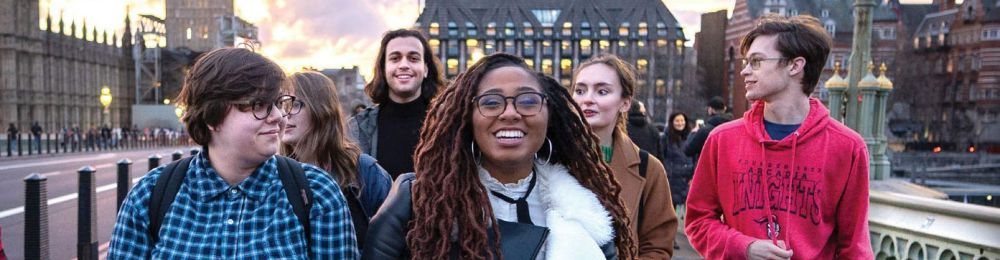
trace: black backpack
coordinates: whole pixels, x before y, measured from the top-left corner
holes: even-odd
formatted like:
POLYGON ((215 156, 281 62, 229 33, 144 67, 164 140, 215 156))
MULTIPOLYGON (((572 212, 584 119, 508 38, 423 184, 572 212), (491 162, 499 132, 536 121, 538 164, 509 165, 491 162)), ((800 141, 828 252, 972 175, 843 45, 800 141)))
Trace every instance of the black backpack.
MULTIPOLYGON (((649 154, 647 151, 640 149, 639 152, 640 159, 639 172, 641 177, 645 178, 648 165, 648 160, 649 154)), ((643 195, 640 195, 640 200, 638 209, 636 214, 638 214, 637 219, 638 224, 636 226, 637 230, 643 221, 643 215, 640 213, 644 211, 644 201, 645 199, 643 195)))
MULTIPOLYGON (((193 157, 188 157, 169 164, 165 166, 153 189, 149 203, 149 223, 148 234, 153 245, 158 242, 158 235, 162 222, 177 194, 193 157)), ((293 211, 304 228, 307 251, 310 247, 311 239, 308 211, 311 207, 312 193, 300 163, 292 159, 282 156, 277 156, 278 172, 288 199, 292 206, 293 211)))

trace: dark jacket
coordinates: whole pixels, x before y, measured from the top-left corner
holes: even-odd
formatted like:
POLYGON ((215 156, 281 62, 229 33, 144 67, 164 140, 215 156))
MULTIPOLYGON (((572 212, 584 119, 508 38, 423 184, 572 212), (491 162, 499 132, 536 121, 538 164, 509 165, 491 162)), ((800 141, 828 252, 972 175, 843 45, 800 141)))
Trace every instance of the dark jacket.
MULTIPOLYGON (((395 192, 392 197, 388 199, 370 224, 367 235, 367 240, 362 251, 362 259, 411 259, 412 257, 406 243, 407 226, 412 218, 412 199, 411 186, 415 176, 412 172, 398 176, 395 192)), ((601 247, 606 259, 617 259, 617 254, 613 238, 610 243, 606 243, 601 247)), ((450 249, 450 259, 459 259, 458 245, 453 243, 450 249)), ((487 232, 488 238, 491 242, 495 239, 492 232, 487 232)), ((501 237, 504 232, 501 228, 501 237)))
POLYGON ((663 159, 660 153, 661 149, 659 141, 659 133, 654 126, 650 123, 646 116, 640 114, 636 115, 630 113, 627 122, 626 127, 629 137, 633 143, 641 149, 646 151, 659 159, 663 159))
POLYGON ((692 158, 695 166, 697 162, 705 142, 709 134, 715 127, 729 121, 724 116, 718 115, 713 115, 707 120, 705 125, 696 132, 692 133, 688 138, 684 149, 684 153, 692 158))
POLYGON ((377 156, 378 140, 378 123, 379 105, 368 108, 350 119, 348 123, 348 136, 359 145, 363 153, 373 156, 377 156))

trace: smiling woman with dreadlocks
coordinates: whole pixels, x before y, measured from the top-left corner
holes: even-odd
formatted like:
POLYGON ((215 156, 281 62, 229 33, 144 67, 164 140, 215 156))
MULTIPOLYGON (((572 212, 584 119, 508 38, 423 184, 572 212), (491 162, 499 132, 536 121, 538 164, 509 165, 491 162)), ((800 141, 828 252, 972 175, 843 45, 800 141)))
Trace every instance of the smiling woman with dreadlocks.
POLYGON ((610 174, 610 167, 601 160, 597 139, 580 116, 580 111, 567 91, 551 78, 531 71, 520 57, 500 53, 485 57, 473 65, 439 96, 423 126, 415 158, 415 174, 403 175, 398 179, 393 193, 371 223, 363 255, 364 259, 441 259, 446 258, 477 259, 522 259, 538 253, 538 259, 633 259, 637 252, 627 221, 626 210, 619 198, 620 187, 610 174), (516 233, 510 230, 531 230, 516 233))

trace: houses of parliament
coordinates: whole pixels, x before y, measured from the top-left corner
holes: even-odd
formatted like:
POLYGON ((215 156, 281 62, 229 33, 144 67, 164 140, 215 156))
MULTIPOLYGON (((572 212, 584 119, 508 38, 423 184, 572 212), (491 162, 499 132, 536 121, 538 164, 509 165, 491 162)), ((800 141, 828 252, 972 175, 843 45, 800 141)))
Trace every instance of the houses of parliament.
POLYGON ((0 125, 5 126, 13 125, 24 132, 36 121, 48 132, 55 132, 59 128, 77 126, 83 128, 108 124, 112 127, 123 127, 122 122, 131 122, 130 107, 135 101, 132 35, 127 16, 123 35, 119 36, 115 33, 100 32, 84 23, 78 25, 74 22, 53 21, 53 17, 47 13, 44 24, 39 29, 39 0, 0 0, 0 125), (112 101, 106 113, 99 99, 103 86, 111 89, 112 101))

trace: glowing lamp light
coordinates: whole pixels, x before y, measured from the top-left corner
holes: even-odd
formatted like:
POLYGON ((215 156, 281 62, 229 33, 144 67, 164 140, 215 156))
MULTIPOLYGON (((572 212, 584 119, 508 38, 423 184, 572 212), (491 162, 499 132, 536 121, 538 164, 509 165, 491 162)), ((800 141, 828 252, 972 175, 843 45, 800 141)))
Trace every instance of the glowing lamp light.
POLYGON ((937 147, 934 147, 932 151, 935 153, 940 153, 942 150, 943 149, 939 146, 935 146, 937 147))
POLYGON ((99 96, 99 100, 100 102, 104 107, 106 109, 109 107, 112 101, 113 97, 112 97, 110 88, 106 86, 104 86, 101 90, 101 95, 99 96))

